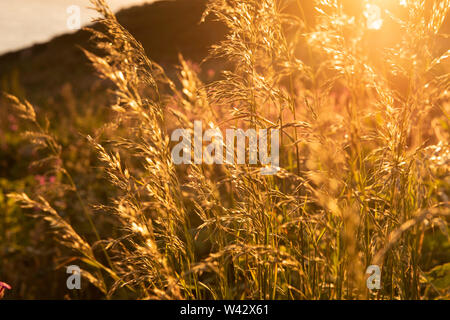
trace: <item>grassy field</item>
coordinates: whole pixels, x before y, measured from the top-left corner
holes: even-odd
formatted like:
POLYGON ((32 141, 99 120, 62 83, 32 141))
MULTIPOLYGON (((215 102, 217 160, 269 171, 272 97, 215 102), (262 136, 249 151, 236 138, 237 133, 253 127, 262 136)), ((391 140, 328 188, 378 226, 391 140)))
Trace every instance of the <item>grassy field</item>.
POLYGON ((128 299, 450 299, 450 244, 448 235, 450 183, 450 101, 449 0, 354 0, 227 0, 163 2, 127 10, 116 17, 102 0, 91 1, 103 16, 92 29, 54 40, 49 44, 0 58, 5 96, 0 104, 5 115, 0 122, 0 279, 12 286, 5 298, 128 299), (172 157, 171 133, 178 128, 194 129, 194 121, 202 121, 204 128, 278 129, 280 133, 280 163, 277 175, 260 175, 261 164, 175 164, 172 157), (82 291, 66 289, 66 266, 80 265, 84 284, 82 291), (368 290, 366 268, 374 265, 381 269, 381 289, 368 290), (67 52, 68 57, 49 66, 56 52, 67 52), (150 35, 141 26, 152 20, 150 35), (74 41, 85 49, 71 46, 74 41))

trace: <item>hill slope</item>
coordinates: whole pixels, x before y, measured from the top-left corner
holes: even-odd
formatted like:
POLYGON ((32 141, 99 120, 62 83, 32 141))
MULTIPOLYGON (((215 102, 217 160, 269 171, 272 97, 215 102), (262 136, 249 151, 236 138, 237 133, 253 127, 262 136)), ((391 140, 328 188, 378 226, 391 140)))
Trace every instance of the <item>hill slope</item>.
MULTIPOLYGON (((204 9, 205 0, 178 0, 174 1, 161 1, 131 8, 120 11, 117 15, 119 20, 143 45, 150 57, 157 62, 170 69, 177 62, 179 51, 188 59, 199 62, 206 56, 210 45, 224 36, 225 28, 217 23, 208 21, 200 25, 201 16, 204 9)), ((26 49, 6 54, 0 57, 0 70, 1 90, 20 95, 25 95, 33 101, 37 101, 50 96, 57 91, 66 83, 70 83, 75 93, 91 86, 95 78, 88 61, 79 47, 90 49, 89 33, 82 30, 73 34, 69 34, 57 37, 47 43, 36 45, 26 49)))

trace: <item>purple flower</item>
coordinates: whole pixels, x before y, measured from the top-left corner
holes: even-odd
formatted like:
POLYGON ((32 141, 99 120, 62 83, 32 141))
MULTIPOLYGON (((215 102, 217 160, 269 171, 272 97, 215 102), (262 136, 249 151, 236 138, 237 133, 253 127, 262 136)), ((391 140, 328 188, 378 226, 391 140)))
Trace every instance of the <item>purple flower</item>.
POLYGON ((0 299, 2 299, 4 295, 5 289, 10 290, 11 290, 11 286, 6 283, 0 281, 0 299))

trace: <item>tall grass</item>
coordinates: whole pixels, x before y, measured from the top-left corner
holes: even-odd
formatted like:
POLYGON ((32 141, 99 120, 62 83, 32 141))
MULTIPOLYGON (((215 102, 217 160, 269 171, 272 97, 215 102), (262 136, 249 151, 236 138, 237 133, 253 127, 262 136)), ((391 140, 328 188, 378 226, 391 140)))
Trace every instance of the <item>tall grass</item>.
MULTIPOLYGON (((19 192, 10 196, 24 206, 42 211, 42 217, 51 223, 62 244, 74 249, 86 269, 82 274, 108 297, 179 299, 406 299, 449 298, 449 290, 436 287, 421 263, 424 239, 437 229, 447 235, 449 178, 449 52, 442 48, 440 39, 449 36, 440 33, 450 5, 449 0, 435 1, 407 0, 406 8, 384 15, 385 23, 390 22, 399 30, 395 39, 373 39, 381 36, 369 27, 363 10, 349 10, 348 1, 332 0, 315 1, 317 15, 315 25, 304 18, 302 1, 262 0, 209 0, 204 17, 217 19, 228 27, 229 32, 225 40, 212 48, 210 56, 225 59, 231 67, 215 82, 203 84, 193 67, 180 56, 179 79, 170 79, 161 67, 150 59, 140 44, 119 23, 103 0, 93 0, 92 4, 101 15, 102 32, 91 30, 98 53, 85 52, 100 76, 114 83, 114 119, 86 138, 96 153, 112 186, 109 202, 91 207, 64 166, 58 139, 39 124, 31 104, 11 98, 21 115, 35 124, 36 130, 28 135, 50 153, 63 186, 67 186, 67 193, 75 193, 93 234, 91 241, 58 213, 48 200, 19 192), (215 128, 281 129, 280 170, 275 176, 261 176, 257 166, 232 164, 175 166, 171 156, 170 131, 177 127, 193 129, 194 119, 215 128), (382 268, 382 290, 369 291, 366 286, 366 267, 376 264, 382 268), (95 217, 104 214, 113 217, 113 233, 98 232, 95 217)), ((358 3, 364 8, 366 0, 358 3)))

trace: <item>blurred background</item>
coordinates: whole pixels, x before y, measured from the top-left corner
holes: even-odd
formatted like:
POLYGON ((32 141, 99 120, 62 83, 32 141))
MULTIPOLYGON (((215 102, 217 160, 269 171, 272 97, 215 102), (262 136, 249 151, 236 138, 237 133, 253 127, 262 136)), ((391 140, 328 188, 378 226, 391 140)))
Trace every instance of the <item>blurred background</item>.
MULTIPOLYGON (((95 11, 88 9, 88 0, 17 0, 13 1, 0 1, 0 54, 24 48, 40 42, 46 42, 55 36, 69 32, 67 25, 67 8, 74 5, 79 6, 81 10, 81 24, 85 25, 91 22, 91 20, 97 16, 95 11)), ((116 12, 121 9, 134 5, 152 2, 154 0, 112 0, 108 2, 112 10, 116 12)))

